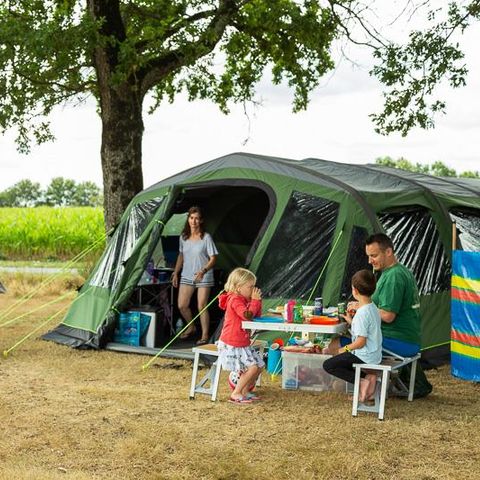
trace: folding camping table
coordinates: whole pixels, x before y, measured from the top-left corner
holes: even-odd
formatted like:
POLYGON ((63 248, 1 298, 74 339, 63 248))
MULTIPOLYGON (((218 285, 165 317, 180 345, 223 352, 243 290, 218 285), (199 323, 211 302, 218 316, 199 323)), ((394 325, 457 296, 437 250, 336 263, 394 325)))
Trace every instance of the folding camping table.
POLYGON ((275 331, 291 333, 297 332, 302 333, 302 338, 307 339, 309 338, 310 334, 342 334, 346 332, 348 325, 346 322, 342 322, 331 325, 323 325, 303 323, 302 324, 296 323, 278 322, 244 321, 242 323, 242 328, 253 331, 275 331))

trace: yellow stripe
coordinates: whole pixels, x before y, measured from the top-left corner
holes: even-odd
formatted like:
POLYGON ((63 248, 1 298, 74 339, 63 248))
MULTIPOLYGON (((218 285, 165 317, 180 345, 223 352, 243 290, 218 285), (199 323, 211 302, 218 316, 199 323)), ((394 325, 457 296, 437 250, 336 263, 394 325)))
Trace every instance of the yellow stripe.
POLYGON ((451 352, 457 353, 478 359, 480 359, 480 348, 476 347, 468 346, 455 341, 451 341, 451 352))
POLYGON ((452 275, 452 286, 455 287, 463 289, 468 290, 479 292, 480 290, 480 280, 476 280, 465 278, 456 275, 452 275))

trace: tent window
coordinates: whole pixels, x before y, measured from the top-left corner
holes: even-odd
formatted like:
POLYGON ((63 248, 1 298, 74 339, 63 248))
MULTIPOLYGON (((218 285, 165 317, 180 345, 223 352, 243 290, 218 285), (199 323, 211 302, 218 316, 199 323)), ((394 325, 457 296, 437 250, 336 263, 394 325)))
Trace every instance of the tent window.
POLYGON ((460 242, 460 244, 456 246, 466 251, 473 251, 480 252, 480 210, 455 208, 450 211, 451 218, 456 222, 458 238, 460 242))
POLYGON ((393 242, 398 260, 412 271, 417 281, 420 294, 429 294, 449 290, 450 284, 451 266, 446 254, 435 224, 428 210, 421 207, 405 211, 383 212, 378 215, 380 221, 393 242))
POLYGON ((140 237, 151 220, 155 212, 161 205, 165 197, 155 198, 143 203, 135 205, 132 209, 127 220, 120 224, 115 232, 95 273, 89 283, 91 285, 106 288, 114 289, 123 274, 124 264, 131 255, 140 237))
POLYGON ((351 296, 351 278, 357 271, 369 268, 368 258, 365 252, 365 244, 368 234, 364 228, 354 226, 352 231, 348 256, 341 292, 341 294, 345 294, 347 298, 351 296))
MULTIPOLYGON (((293 192, 260 265, 257 272, 258 282, 265 296, 270 297, 283 297, 308 298, 322 268, 326 260, 331 247, 339 207, 337 203, 299 192, 293 192)), ((316 291, 321 293, 323 277, 316 291)))

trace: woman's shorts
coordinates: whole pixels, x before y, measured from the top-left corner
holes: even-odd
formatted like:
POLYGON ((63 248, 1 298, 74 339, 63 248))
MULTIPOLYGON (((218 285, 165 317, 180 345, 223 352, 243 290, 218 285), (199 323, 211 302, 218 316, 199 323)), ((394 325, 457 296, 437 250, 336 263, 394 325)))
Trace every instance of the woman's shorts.
POLYGON ((195 288, 210 288, 214 286, 214 282, 213 281, 209 282, 210 281, 204 282, 194 282, 191 280, 182 278, 180 281, 180 285, 186 285, 191 286, 195 288))

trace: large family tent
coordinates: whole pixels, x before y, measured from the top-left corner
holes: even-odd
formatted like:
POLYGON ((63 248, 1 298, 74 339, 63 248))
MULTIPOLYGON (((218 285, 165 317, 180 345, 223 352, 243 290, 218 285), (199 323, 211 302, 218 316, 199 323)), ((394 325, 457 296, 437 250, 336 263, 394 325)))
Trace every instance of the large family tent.
POLYGON ((277 305, 289 298, 306 299, 322 296, 325 305, 336 305, 343 294, 350 294, 350 278, 355 271, 368 266, 363 243, 370 233, 385 232, 393 238, 399 260, 413 271, 421 292, 422 344, 424 351, 448 351, 450 336, 450 294, 452 221, 456 221, 458 228, 458 246, 466 250, 480 250, 480 189, 478 180, 433 177, 375 165, 346 164, 310 158, 299 161, 244 153, 234 153, 192 168, 164 180, 139 193, 130 203, 100 260, 62 322, 47 338, 76 347, 102 348, 109 341, 117 317, 135 288, 151 255, 161 242, 163 229, 169 229, 169 220, 187 211, 191 205, 200 205, 204 211, 207 229, 212 235, 219 250, 217 269, 222 280, 235 266, 245 266, 256 272, 267 307, 277 305))

